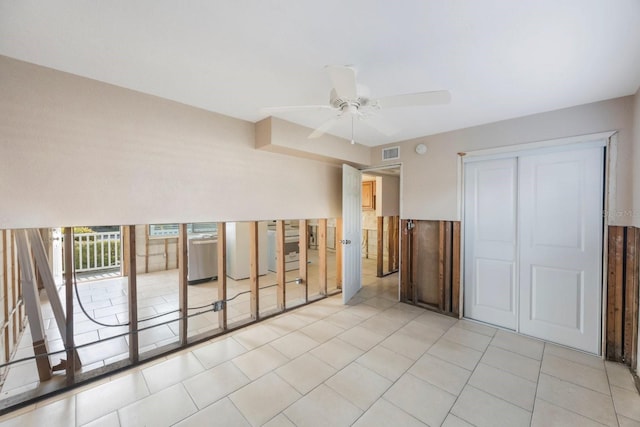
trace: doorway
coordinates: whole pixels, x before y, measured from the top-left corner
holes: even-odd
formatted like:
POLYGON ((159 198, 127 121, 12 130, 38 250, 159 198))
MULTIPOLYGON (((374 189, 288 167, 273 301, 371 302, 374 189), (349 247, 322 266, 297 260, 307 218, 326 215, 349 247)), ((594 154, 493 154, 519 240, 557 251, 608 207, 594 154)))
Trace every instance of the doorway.
POLYGON ((577 147, 542 151, 534 150, 491 159, 471 159, 464 164, 464 274, 465 280, 464 313, 466 317, 592 353, 599 353, 601 338, 601 309, 602 281, 604 149, 602 144, 598 146, 577 147))
POLYGON ((343 275, 343 300, 345 304, 364 284, 375 282, 378 277, 390 276, 390 280, 395 280, 393 274, 398 271, 399 259, 399 222, 401 207, 401 165, 395 164, 358 171, 347 166, 343 170, 343 235, 342 239, 343 275), (350 197, 355 192, 359 193, 359 197, 350 197), (354 246, 355 241, 358 251, 354 246))

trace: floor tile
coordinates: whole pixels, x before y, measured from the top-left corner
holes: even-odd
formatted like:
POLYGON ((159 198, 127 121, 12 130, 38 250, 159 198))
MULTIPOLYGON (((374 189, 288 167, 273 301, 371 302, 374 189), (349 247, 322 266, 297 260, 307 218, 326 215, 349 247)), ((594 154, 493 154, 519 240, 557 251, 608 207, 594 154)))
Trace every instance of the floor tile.
POLYGON ((63 399, 25 413, 21 415, 2 422, 2 427, 48 426, 46 427, 66 427, 70 425, 75 425, 76 421, 76 403, 75 396, 63 399))
POLYGON ((476 368, 469 380, 469 384, 477 388, 520 407, 528 411, 532 411, 534 403, 536 391, 536 383, 527 380, 496 368, 480 363, 476 368))
POLYGON ((361 304, 357 304, 359 305, 350 306, 344 311, 353 314, 363 319, 369 318, 381 312, 382 311, 369 305, 361 304))
POLYGON ((285 415, 281 413, 273 418, 268 422, 261 427, 296 427, 285 415))
POLYGON ((120 427, 119 417, 117 412, 112 412, 99 418, 89 423, 82 425, 82 427, 120 427))
POLYGON ((250 382, 250 380, 230 361, 229 361, 201 373, 184 381, 183 384, 198 408, 202 409, 236 390, 250 382))
POLYGON ((396 332, 402 334, 418 338, 422 340, 435 342, 437 340, 445 333, 445 330, 433 325, 426 324, 422 322, 417 321, 413 321, 409 322, 402 327, 396 332))
POLYGON ((401 320, 392 320, 379 314, 368 319, 362 322, 359 326, 370 330, 378 334, 384 335, 385 337, 388 336, 399 329, 409 322, 401 320))
POLYGON ((340 395, 325 385, 321 385, 303 397, 288 408, 284 412, 287 418, 291 420, 295 425, 300 427, 311 426, 350 426, 363 412, 340 395))
POLYGON ((512 427, 529 426, 531 417, 531 413, 521 408, 473 387, 468 385, 462 391, 451 411, 452 414, 478 427, 491 426, 508 426, 512 427))
POLYGON ((99 418, 120 408, 143 398, 150 394, 143 376, 140 372, 136 372, 90 389, 81 392, 76 395, 77 409, 77 424, 82 425, 99 418))
POLYGON ((541 374, 538 385, 537 397, 553 404, 597 421, 603 424, 615 426, 617 423, 612 398, 607 395, 573 384, 545 374, 541 374))
POLYGON ((414 363, 413 360, 380 346, 376 346, 356 360, 356 362, 368 368, 393 382, 397 379, 414 363))
POLYGON ((198 359, 206 369, 208 369, 242 354, 247 352, 246 348, 238 343, 233 337, 228 337, 219 341, 213 342, 193 350, 192 352, 198 359))
POLYGON ((419 420, 431 426, 437 426, 441 425, 455 401, 455 396, 416 377, 410 374, 404 374, 383 396, 384 398, 419 420))
POLYGON ((640 427, 640 421, 630 419, 621 415, 618 415, 619 426, 622 427, 640 427))
POLYGON ((344 310, 331 315, 325 319, 325 320, 345 330, 355 326, 363 321, 362 318, 352 313, 347 310, 344 310))
POLYGON ((352 363, 326 381, 325 384, 330 387, 359 408, 363 410, 367 409, 392 385, 391 381, 381 376, 369 369, 357 363, 352 363))
POLYGON ((286 334, 300 329, 305 326, 309 324, 308 320, 294 313, 290 312, 283 315, 278 316, 272 319, 266 320, 266 325, 281 335, 285 335, 286 334))
POLYGON ((323 343, 336 336, 344 332, 344 329, 336 325, 325 320, 319 320, 299 330, 303 333, 319 343, 323 343))
POLYGON ((544 343, 540 341, 520 335, 510 332, 499 330, 492 339, 491 345, 505 349, 537 360, 541 360, 544 347, 544 343))
POLYGON ((456 324, 457 327, 461 328, 490 337, 493 337, 497 331, 497 329, 480 323, 465 319, 460 319, 456 324))
POLYGON ((175 384, 204 371, 204 368, 197 358, 191 353, 186 353, 167 360, 163 362, 142 370, 143 375, 151 393, 155 393, 171 385, 175 384))
POLYGON ((464 329, 465 328, 460 328, 454 325, 450 328, 447 331, 442 337, 448 340, 482 352, 486 349, 489 344, 491 337, 464 329))
POLYGON ((440 328, 443 332, 447 330, 459 321, 455 318, 440 314, 431 312, 430 311, 426 311, 414 319, 414 321, 420 322, 432 327, 440 328))
POLYGON ((169 426, 178 422, 197 412, 197 408, 189 396, 182 384, 175 384, 143 399, 122 408, 118 411, 120 420, 122 427, 135 426, 169 426))
POLYGON ((423 427, 427 425, 417 419, 391 403, 384 399, 378 399, 356 422, 353 427, 387 427, 392 425, 406 427, 423 427))
POLYGON ((427 353, 459 366, 468 370, 473 370, 482 356, 481 352, 469 348, 442 338, 433 345, 427 352, 427 353))
POLYGON ((268 344, 263 346, 232 359, 232 361, 249 379, 254 380, 267 373, 288 362, 289 359, 270 345, 268 344))
POLYGON ((321 383, 334 374, 336 370, 319 359, 310 354, 304 354, 275 370, 275 373, 293 386, 296 390, 302 394, 306 394, 321 383))
POLYGON ((612 386, 611 389, 615 409, 617 413, 633 420, 640 421, 640 395, 637 390, 631 391, 616 386, 612 386))
POLYGON ((341 369, 345 366, 361 356, 364 352, 360 349, 336 337, 313 349, 309 353, 319 358, 336 369, 341 369))
POLYGON ((498 368, 531 381, 537 382, 539 374, 541 362, 537 360, 497 347, 491 345, 486 350, 481 360, 482 363, 498 368))
POLYGON ((259 324, 245 329, 233 335, 233 338, 244 347, 249 350, 251 350, 261 346, 280 337, 280 335, 273 329, 266 325, 259 324))
POLYGON ((605 364, 607 376, 610 384, 631 391, 637 391, 633 377, 633 376, 629 368, 625 365, 620 363, 606 361, 605 364))
POLYGON ((367 329, 360 326, 356 326, 339 335, 339 338, 362 350, 367 351, 379 343, 386 338, 386 336, 367 329))
POLYGON ((582 416, 541 399, 536 399, 535 404, 535 410, 532 417, 531 427, 560 427, 567 426, 602 427, 604 424, 599 423, 594 420, 582 416))
POLYGON ((587 354, 586 353, 571 349, 550 343, 545 343, 544 354, 551 354, 568 360, 586 365, 596 369, 604 370, 604 364, 602 359, 598 356, 587 354))
POLYGON ((185 419, 176 425, 176 427, 199 427, 209 425, 216 425, 228 427, 248 427, 250 425, 240 412, 228 398, 225 398, 205 408, 185 419))
POLYGON ((474 426, 450 413, 445 420, 441 427, 474 427, 474 426))
POLYGON ((585 365, 566 359, 549 354, 545 354, 542 361, 541 372, 572 383, 579 385, 604 394, 610 394, 609 382, 605 371, 600 369, 595 369, 585 365))
POLYGON ((400 333, 395 333, 388 337, 380 343, 380 345, 395 352, 411 359, 416 360, 426 352, 436 340, 426 339, 419 337, 413 337, 409 335, 400 333))
POLYGON ((461 392, 471 375, 471 371, 465 369, 428 354, 425 354, 410 368, 408 372, 419 378, 428 382, 452 394, 457 395, 461 392))
POLYGON ((264 376, 231 394, 229 398, 249 422, 252 426, 259 426, 268 421, 301 397, 301 396, 295 389, 274 373, 271 373, 264 376))
POLYGON ((290 359, 297 357, 306 352, 319 345, 319 343, 303 333, 298 331, 293 332, 288 334, 271 342, 271 346, 275 348, 290 359))
POLYGON ((372 297, 363 302, 365 303, 364 304, 380 309, 386 309, 393 306, 397 304, 398 303, 384 298, 376 297, 372 297))

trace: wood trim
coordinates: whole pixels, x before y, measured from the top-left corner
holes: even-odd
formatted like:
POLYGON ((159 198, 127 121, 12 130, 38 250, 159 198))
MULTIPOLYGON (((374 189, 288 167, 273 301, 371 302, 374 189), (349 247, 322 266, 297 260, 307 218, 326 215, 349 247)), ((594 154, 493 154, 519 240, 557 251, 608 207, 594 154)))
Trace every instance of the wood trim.
POLYGON ((343 245, 339 242, 344 239, 343 233, 343 229, 342 218, 337 218, 336 221, 336 284, 338 289, 342 289, 342 271, 343 267, 342 263, 343 255, 343 245))
POLYGON ((455 314, 460 314, 460 283, 461 261, 461 223, 456 220, 453 224, 452 266, 452 298, 451 311, 455 314))
POLYGON ((73 254, 74 241, 72 228, 66 227, 64 233, 64 249, 65 281, 65 329, 67 340, 67 350, 66 355, 67 359, 66 370, 66 381, 67 385, 72 385, 74 381, 76 361, 75 357, 76 353, 73 349, 75 348, 74 325, 74 316, 73 301, 74 295, 73 291, 74 281, 72 274, 73 268, 73 256, 68 256, 73 254))
POLYGON ((403 219, 400 224, 400 242, 401 248, 400 252, 401 256, 400 267, 400 291, 401 301, 405 302, 409 302, 409 275, 408 271, 409 263, 409 249, 408 240, 407 221, 403 219))
POLYGON ((286 288, 285 257, 285 227, 283 219, 276 221, 276 263, 277 289, 277 308, 282 311, 286 309, 286 288))
POLYGON ((395 220, 395 216, 388 216, 388 222, 387 235, 388 233, 387 246, 388 257, 387 268, 389 272, 395 271, 395 257, 394 248, 396 244, 396 238, 397 232, 395 220))
POLYGON ((377 277, 383 277, 384 272, 383 269, 384 247, 383 243, 384 237, 384 216, 377 216, 377 252, 376 256, 377 266, 377 277))
POLYGON ((304 298, 306 304, 308 301, 308 243, 309 239, 308 224, 308 220, 299 220, 299 275, 303 282, 305 288, 304 293, 304 298))
MULTIPOLYGON (((16 249, 15 232, 10 231, 10 238, 9 240, 11 248, 11 278, 10 282, 11 284, 12 306, 17 307, 18 282, 20 277, 20 266, 16 257, 16 249)), ((16 344, 18 336, 16 329, 19 324, 19 320, 20 314, 15 310, 12 321, 12 338, 13 344, 16 344), (15 319, 17 315, 18 319, 15 319)))
POLYGON ((128 278, 128 298, 129 320, 129 358, 132 363, 137 363, 139 360, 139 342, 137 330, 138 325, 137 304, 137 282, 136 253, 135 248, 136 244, 135 237, 135 225, 125 226, 126 232, 126 256, 128 260, 129 271, 128 278))
POLYGON ((217 225, 217 233, 218 239, 217 243, 218 257, 218 276, 217 280, 218 290, 218 300, 224 301, 222 310, 218 311, 218 320, 219 328, 226 330, 228 326, 227 321, 228 314, 227 313, 226 301, 227 297, 226 266, 226 222, 219 222, 217 225))
POLYGON ((254 221, 249 222, 250 252, 250 289, 251 293, 250 304, 250 314, 252 319, 259 320, 259 261, 258 228, 258 223, 254 221))
POLYGON ((445 281, 446 261, 446 236, 445 221, 439 221, 439 228, 438 259, 438 306, 440 310, 445 311, 445 291, 446 285, 445 281))
POLYGON ((180 259, 179 264, 179 300, 180 320, 178 321, 179 339, 180 346, 183 346, 187 344, 188 318, 187 319, 188 311, 188 246, 187 225, 183 223, 179 225, 179 255, 180 259))
POLYGON ((409 230, 410 252, 410 263, 409 267, 411 296, 411 301, 415 304, 419 301, 418 291, 418 268, 417 268, 419 260, 419 247, 418 249, 419 240, 416 235, 417 235, 416 228, 419 226, 417 221, 413 221, 413 228, 409 230))
POLYGON ((327 219, 318 219, 318 239, 319 267, 319 290, 321 295, 327 295, 327 219))
POLYGON ((637 361, 638 327, 638 282, 639 278, 638 271, 638 242, 640 235, 640 230, 629 226, 626 230, 626 251, 625 255, 626 269, 624 304, 624 317, 623 358, 625 362, 635 369, 637 361))
POLYGON ((443 310, 446 312, 451 312, 452 301, 452 258, 453 254, 452 243, 453 238, 452 221, 445 221, 445 242, 444 253, 445 257, 444 274, 444 296, 443 310))
POLYGON ((10 345, 8 329, 9 317, 8 278, 8 273, 7 269, 8 265, 7 260, 8 255, 7 252, 7 230, 2 230, 2 267, 3 271, 2 278, 3 279, 2 286, 4 298, 3 304, 4 310, 3 322, 4 344, 4 361, 9 361, 10 355, 10 345))
POLYGON ((622 289, 623 259, 622 255, 623 247, 623 227, 611 226, 609 229, 609 240, 608 279, 607 292, 608 296, 607 313, 607 347, 606 352, 607 358, 614 360, 621 360, 622 356, 622 335, 620 310, 622 299, 622 289))

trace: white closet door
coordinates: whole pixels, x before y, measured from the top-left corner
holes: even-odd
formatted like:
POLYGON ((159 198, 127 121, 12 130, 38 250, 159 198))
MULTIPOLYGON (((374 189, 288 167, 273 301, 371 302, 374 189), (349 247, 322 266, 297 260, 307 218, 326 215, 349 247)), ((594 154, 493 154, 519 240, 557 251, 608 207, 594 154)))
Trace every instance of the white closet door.
POLYGON ((603 148, 589 148, 569 151, 519 157, 520 293, 520 329, 522 333, 598 354, 600 345, 602 236, 603 224, 602 212, 603 200, 603 148))
POLYGON ((516 248, 517 162, 515 158, 465 163, 465 298, 464 313, 466 317, 516 330, 517 285, 516 278, 516 248))

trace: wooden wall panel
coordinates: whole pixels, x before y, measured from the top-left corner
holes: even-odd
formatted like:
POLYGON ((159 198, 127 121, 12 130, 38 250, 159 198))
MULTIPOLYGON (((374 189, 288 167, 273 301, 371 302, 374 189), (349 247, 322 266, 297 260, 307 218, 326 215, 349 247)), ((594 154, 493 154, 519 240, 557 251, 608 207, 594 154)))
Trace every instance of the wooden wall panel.
POLYGON ((635 368, 637 364, 638 317, 640 268, 640 230, 633 227, 609 226, 608 231, 607 287, 606 324, 606 349, 605 353, 607 359, 624 363, 635 368))
POLYGON ((461 244, 460 243, 460 222, 444 221, 428 221, 416 220, 412 221, 414 226, 412 230, 407 229, 408 220, 403 220, 401 233, 402 259, 400 263, 401 267, 401 297, 403 301, 424 305, 447 314, 459 314, 461 244))

